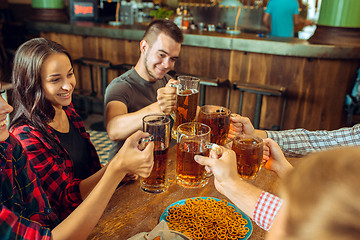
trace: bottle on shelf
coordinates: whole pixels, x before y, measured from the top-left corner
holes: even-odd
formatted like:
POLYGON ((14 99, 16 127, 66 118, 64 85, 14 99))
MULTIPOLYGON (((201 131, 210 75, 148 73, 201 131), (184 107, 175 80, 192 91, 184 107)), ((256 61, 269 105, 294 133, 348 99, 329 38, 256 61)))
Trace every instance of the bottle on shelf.
POLYGON ((176 15, 174 19, 174 22, 180 29, 182 25, 182 11, 180 7, 179 6, 176 10, 176 15))
POLYGON ((182 20, 181 29, 189 29, 189 24, 190 26, 188 11, 186 6, 185 6, 183 11, 182 14, 182 20))

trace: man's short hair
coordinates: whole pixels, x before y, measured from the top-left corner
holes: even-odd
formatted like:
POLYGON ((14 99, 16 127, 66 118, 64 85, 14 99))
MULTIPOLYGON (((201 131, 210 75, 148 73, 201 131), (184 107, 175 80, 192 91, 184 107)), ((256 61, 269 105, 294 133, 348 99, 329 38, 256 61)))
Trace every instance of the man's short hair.
POLYGON ((148 27, 143 37, 143 40, 145 40, 150 43, 152 43, 156 40, 160 33, 163 33, 172 38, 175 42, 180 43, 184 42, 183 41, 183 36, 182 32, 176 24, 169 20, 159 19, 151 22, 148 27))

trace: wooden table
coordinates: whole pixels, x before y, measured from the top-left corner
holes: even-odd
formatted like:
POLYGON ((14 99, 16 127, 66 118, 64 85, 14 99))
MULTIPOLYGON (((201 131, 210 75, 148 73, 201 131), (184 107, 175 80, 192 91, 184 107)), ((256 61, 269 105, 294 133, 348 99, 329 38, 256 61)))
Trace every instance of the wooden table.
MULTIPOLYGON (((169 179, 170 185, 167 191, 159 194, 152 194, 141 191, 139 181, 128 183, 118 188, 114 194, 99 222, 91 234, 88 239, 99 239, 104 240, 109 239, 113 240, 115 239, 124 240, 141 232, 150 232, 159 222, 159 218, 167 206, 179 200, 198 196, 203 197, 212 197, 229 200, 214 188, 213 176, 205 187, 196 189, 190 189, 184 188, 176 184, 175 170, 176 154, 176 147, 172 147, 169 151, 170 168, 169 179)), ((279 180, 276 174, 263 168, 259 173, 255 180, 252 181, 253 184, 262 189, 275 194, 279 185, 279 180)), ((253 222, 253 232, 250 238, 251 240, 264 239, 265 232, 253 222)), ((296 159, 290 159, 290 162, 296 161, 296 159)))

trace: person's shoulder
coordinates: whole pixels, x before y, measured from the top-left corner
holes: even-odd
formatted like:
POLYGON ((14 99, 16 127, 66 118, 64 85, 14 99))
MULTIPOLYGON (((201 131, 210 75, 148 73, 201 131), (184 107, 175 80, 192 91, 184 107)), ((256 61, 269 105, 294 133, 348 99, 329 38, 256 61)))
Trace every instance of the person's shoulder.
POLYGON ((107 92, 111 91, 115 89, 118 91, 118 89, 129 87, 132 85, 133 80, 131 76, 132 72, 132 69, 128 71, 112 80, 106 89, 107 92))
POLYGON ((293 7, 295 7, 299 8, 299 2, 297 0, 293 0, 289 3, 291 3, 293 7))
POLYGON ((29 124, 27 123, 22 123, 24 124, 20 124, 15 126, 10 129, 10 131, 13 135, 17 136, 16 135, 24 133, 28 134, 33 132, 37 132, 37 129, 29 124))
POLYGON ((270 0, 267 5, 265 11, 265 13, 270 13, 272 9, 274 2, 274 0, 270 0))
POLYGON ((38 138, 40 139, 43 138, 43 134, 36 128, 33 126, 27 123, 23 123, 25 124, 15 126, 10 129, 10 133, 19 141, 33 141, 33 139, 38 138))

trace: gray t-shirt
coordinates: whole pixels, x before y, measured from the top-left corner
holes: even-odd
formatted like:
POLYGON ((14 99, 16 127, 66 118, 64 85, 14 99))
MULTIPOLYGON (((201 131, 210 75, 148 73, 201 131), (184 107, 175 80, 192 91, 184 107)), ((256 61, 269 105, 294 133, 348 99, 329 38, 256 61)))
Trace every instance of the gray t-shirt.
MULTIPOLYGON (((112 101, 120 101, 124 103, 127 107, 129 113, 135 112, 157 101, 157 90, 160 88, 165 87, 167 83, 171 77, 170 75, 166 75, 160 80, 153 82, 145 81, 133 68, 120 76, 116 78, 110 83, 106 89, 105 96, 105 106, 112 101)), ((109 155, 109 160, 111 160, 122 146, 125 141, 113 141, 111 149, 109 155)))

